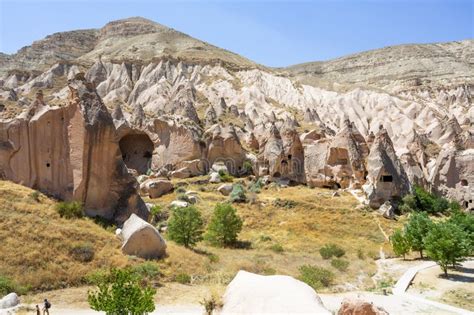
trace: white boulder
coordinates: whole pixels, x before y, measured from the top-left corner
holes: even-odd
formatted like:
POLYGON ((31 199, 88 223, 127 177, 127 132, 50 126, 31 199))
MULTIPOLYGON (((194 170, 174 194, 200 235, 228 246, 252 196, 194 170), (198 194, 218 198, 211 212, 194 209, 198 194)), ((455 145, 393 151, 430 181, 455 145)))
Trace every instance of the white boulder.
POLYGON ((15 293, 10 293, 2 298, 1 300, 0 298, 0 309, 4 309, 11 308, 17 306, 20 302, 18 295, 15 293))
POLYGON ((232 184, 223 184, 217 188, 217 192, 218 190, 222 195, 227 196, 232 192, 233 186, 232 184))
POLYGON ((209 182, 212 183, 219 183, 221 182, 220 175, 216 172, 212 172, 211 174, 210 172, 209 178, 209 182))
POLYGON ((172 183, 168 180, 164 179, 148 179, 140 185, 140 192, 145 195, 148 194, 150 198, 158 198, 165 194, 166 194, 172 191, 174 187, 172 183))
POLYGON ((331 314, 323 305, 319 297, 311 287, 304 283, 289 276, 276 275, 272 276, 263 276, 240 270, 228 286, 224 296, 224 305, 220 315, 231 314, 331 314))
POLYGON ((156 228, 133 213, 128 220, 123 225, 121 233, 121 239, 123 240, 122 251, 124 254, 137 256, 145 259, 160 258, 166 253, 166 243, 156 228))
POLYGON ((179 200, 174 200, 176 201, 172 201, 170 204, 171 207, 179 208, 183 208, 188 206, 188 203, 185 201, 179 200))

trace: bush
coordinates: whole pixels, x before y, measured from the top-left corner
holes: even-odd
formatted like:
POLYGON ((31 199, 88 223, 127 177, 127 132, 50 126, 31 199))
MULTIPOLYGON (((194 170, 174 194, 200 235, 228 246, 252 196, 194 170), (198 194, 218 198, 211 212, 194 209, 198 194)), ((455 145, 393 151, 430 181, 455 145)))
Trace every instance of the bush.
POLYGON ((251 183, 249 187, 249 191, 256 193, 260 193, 264 185, 262 179, 260 178, 253 182, 251 183))
POLYGON ((455 210, 460 208, 459 204, 455 202, 451 202, 445 198, 437 196, 433 194, 428 192, 419 186, 415 186, 412 194, 408 194, 402 199, 402 203, 399 208, 401 213, 416 212, 426 212, 430 214, 445 213, 451 210, 455 210))
POLYGON ((200 303, 205 309, 206 315, 212 315, 214 311, 215 310, 221 308, 223 305, 223 303, 219 301, 219 297, 213 294, 210 298, 204 298, 200 303))
POLYGON ((451 222, 442 222, 434 225, 424 239, 424 243, 428 256, 440 266, 446 277, 448 276, 447 269, 450 263, 454 267, 460 262, 464 261, 467 256, 469 255, 472 250, 470 247, 470 242, 468 239, 468 234, 455 224, 451 222))
POLYGON ((100 277, 97 281, 97 290, 88 292, 88 301, 91 309, 98 311, 103 311, 107 314, 143 314, 154 311, 155 307, 153 298, 156 292, 156 290, 148 286, 142 286, 140 277, 128 269, 111 269, 109 273, 103 277, 100 277))
POLYGON ((226 182, 233 182, 234 177, 226 172, 227 171, 221 170, 219 170, 218 173, 221 180, 221 181, 226 182))
POLYGON ((84 212, 82 204, 78 202, 74 201, 72 202, 61 202, 56 205, 56 210, 60 216, 61 217, 63 217, 67 219, 77 218, 81 218, 84 216, 84 212))
POLYGON ((95 253, 94 247, 90 244, 89 243, 86 243, 82 244, 77 244, 72 247, 69 253, 76 260, 82 262, 89 262, 93 260, 95 253))
POLYGON ((202 239, 203 229, 204 224, 200 213, 196 207, 192 206, 181 208, 177 207, 172 210, 172 215, 168 223, 168 227, 167 234, 169 239, 174 241, 179 244, 188 247, 194 245, 202 239))
POLYGON ((470 244, 471 251, 470 255, 474 254, 474 215, 463 212, 459 210, 455 210, 452 214, 448 221, 460 227, 463 231, 467 233, 470 244))
POLYGON ((168 218, 168 213, 164 211, 163 207, 160 205, 156 205, 155 203, 150 209, 150 222, 153 224, 155 224, 168 218))
POLYGON ((144 278, 148 280, 152 280, 156 278, 156 277, 160 275, 160 269, 157 263, 149 261, 148 261, 132 267, 132 271, 138 275, 142 278, 144 278))
POLYGON ((299 279, 307 284, 313 288, 317 290, 323 287, 327 287, 331 285, 334 279, 334 275, 331 271, 324 268, 308 265, 304 265, 299 268, 300 275, 299 279))
POLYGON ((247 160, 243 162, 243 164, 242 168, 245 174, 253 174, 253 167, 251 161, 247 160))
POLYGON ((409 218, 409 221, 404 225, 405 232, 405 236, 411 249, 420 253, 420 257, 423 258, 423 251, 425 247, 423 240, 429 232, 433 224, 432 222, 426 213, 412 213, 409 218))
POLYGON ((328 259, 334 256, 337 257, 341 257, 345 255, 345 250, 339 246, 335 244, 327 244, 323 246, 319 251, 323 259, 328 259))
POLYGON ((183 284, 189 284, 191 281, 191 276, 185 273, 181 273, 177 275, 176 275, 174 279, 177 282, 183 284))
POLYGON ((233 185, 233 188, 231 193, 230 194, 230 201, 234 203, 235 202, 239 203, 240 202, 246 202, 247 200, 247 199, 244 188, 241 184, 235 184, 237 185, 233 185))
POLYGON ((272 205, 276 207, 278 207, 288 209, 294 208, 297 204, 295 201, 291 200, 286 200, 278 198, 273 201, 272 200, 272 205))
POLYGON ((281 244, 274 244, 269 248, 273 251, 277 253, 281 253, 284 252, 284 249, 281 244))
POLYGON ((28 290, 28 288, 20 286, 12 280, 10 278, 0 275, 0 297, 2 297, 10 293, 14 292, 18 294, 19 295, 26 294, 28 290))
POLYGON ((215 245, 222 246, 226 246, 235 244, 237 240, 238 235, 242 228, 242 222, 241 218, 237 215, 236 211, 237 210, 227 203, 219 203, 215 206, 213 215, 209 224, 207 232, 205 237, 209 241, 215 245))
POLYGON ((349 265, 349 261, 343 259, 337 258, 333 258, 331 262, 331 266, 332 266, 340 271, 345 271, 348 269, 349 265))
POLYGON ((397 229, 390 237, 390 241, 395 255, 399 256, 403 256, 404 261, 407 253, 409 253, 410 249, 410 243, 404 232, 399 229, 397 229))

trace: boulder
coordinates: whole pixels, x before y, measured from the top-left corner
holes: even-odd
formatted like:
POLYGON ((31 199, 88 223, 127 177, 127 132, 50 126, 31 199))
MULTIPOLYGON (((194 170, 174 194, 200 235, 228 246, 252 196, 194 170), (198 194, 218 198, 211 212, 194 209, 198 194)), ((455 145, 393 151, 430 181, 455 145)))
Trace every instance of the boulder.
POLYGON ((166 194, 172 191, 174 187, 172 183, 168 180, 164 179, 148 179, 140 185, 140 190, 142 194, 148 194, 150 198, 158 198, 165 194, 166 194))
POLYGON ((215 162, 214 164, 213 162, 211 169, 213 172, 217 172, 222 171, 228 173, 228 171, 227 167, 224 162, 215 162))
POLYGON ((186 167, 184 167, 177 170, 171 172, 170 175, 172 178, 176 178, 183 179, 191 177, 192 175, 191 171, 186 167))
POLYGON ((17 306, 20 302, 20 300, 17 294, 15 293, 10 293, 2 298, 1 300, 0 298, 0 309, 4 309, 11 308, 17 306))
POLYGON ((198 201, 198 197, 195 195, 190 195, 189 197, 188 195, 188 200, 190 204, 196 204, 198 201))
POLYGON ((394 219, 395 217, 394 206, 388 201, 387 201, 379 208, 378 212, 385 218, 390 219, 394 219))
POLYGON ((139 217, 134 214, 132 214, 128 220, 126 220, 122 228, 121 237, 123 241, 122 252, 127 255, 132 255, 147 259, 160 258, 166 253, 166 243, 156 228, 139 217))
POLYGON ((219 173, 215 172, 211 172, 209 175, 209 183, 220 183, 221 181, 221 179, 219 173))
POLYGON ((218 190, 222 195, 227 196, 232 192, 233 186, 232 184, 223 184, 217 188, 217 192, 218 190))
POLYGON ((171 208, 175 207, 176 208, 184 208, 188 206, 189 205, 188 202, 180 200, 175 200, 171 202, 170 205, 171 208))
POLYGON ((224 303, 221 313, 222 315, 229 314, 331 314, 323 305, 320 298, 312 288, 306 284, 289 276, 276 275, 270 276, 264 276, 251 273, 241 270, 229 284, 223 297, 224 303))
POLYGON ((384 309, 366 301, 358 299, 348 299, 344 299, 340 308, 337 314, 340 315, 388 315, 389 313, 384 309))

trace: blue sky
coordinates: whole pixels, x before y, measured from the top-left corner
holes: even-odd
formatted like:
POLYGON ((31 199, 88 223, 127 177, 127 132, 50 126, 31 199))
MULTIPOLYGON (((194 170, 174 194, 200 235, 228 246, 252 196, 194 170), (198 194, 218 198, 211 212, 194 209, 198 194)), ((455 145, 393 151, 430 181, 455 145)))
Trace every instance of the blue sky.
POLYGON ((243 1, 162 1, 82 0, 68 1, 0 0, 0 52, 13 53, 20 48, 51 33, 68 30, 101 27, 110 20, 134 16, 142 16, 171 27, 220 47, 233 51, 260 63, 270 66, 284 66, 308 61, 325 60, 365 50, 406 43, 426 43, 470 39, 474 38, 474 0, 413 0, 317 1, 243 1))

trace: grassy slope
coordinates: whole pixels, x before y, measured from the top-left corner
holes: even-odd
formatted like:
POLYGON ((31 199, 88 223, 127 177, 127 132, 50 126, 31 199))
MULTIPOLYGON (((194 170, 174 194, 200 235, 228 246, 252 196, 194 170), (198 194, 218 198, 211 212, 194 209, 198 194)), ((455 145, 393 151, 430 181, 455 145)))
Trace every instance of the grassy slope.
MULTIPOLYGON (((235 205, 244 221, 244 226, 240 236, 241 240, 250 244, 248 249, 216 248, 201 242, 195 250, 186 249, 168 241, 168 257, 157 262, 162 274, 157 280, 165 284, 164 291, 179 273, 187 273, 193 278, 187 294, 192 295, 192 291, 203 287, 223 289, 239 269, 243 269, 262 274, 287 274, 298 277, 298 268, 304 264, 312 264, 326 267, 336 274, 336 284, 352 283, 360 288, 367 288, 373 286, 370 276, 375 273, 376 267, 373 258, 377 256, 381 246, 388 252, 388 247, 372 213, 355 209, 357 202, 349 193, 342 193, 340 197, 331 197, 331 191, 298 186, 284 189, 268 188, 257 195, 258 202, 254 205, 246 204, 235 205), (330 260, 322 260, 318 248, 327 243, 335 243, 346 249, 345 259, 351 261, 347 272, 340 272, 330 266, 330 260), (278 207, 271 203, 276 198, 296 201, 296 206, 289 209, 278 207), (271 247, 276 244, 283 246, 283 252, 274 252, 271 247), (360 259, 358 254, 359 250, 363 252, 364 258, 360 259)), ((0 274, 9 277, 21 285, 40 290, 82 285, 86 275, 110 266, 122 266, 140 264, 143 260, 125 256, 120 251, 120 243, 115 237, 112 231, 108 231, 97 225, 91 219, 68 220, 60 218, 54 210, 55 201, 41 195, 38 203, 30 195, 34 190, 8 182, 0 181, 0 274), (79 243, 91 243, 95 250, 94 260, 89 263, 82 263, 73 259, 69 253, 72 247, 79 243)), ((196 186, 191 179, 185 189, 198 191, 201 200, 197 205, 206 220, 210 218, 214 204, 228 199, 215 191, 217 185, 196 186)), ((150 201, 158 204, 167 205, 176 198, 176 192, 150 201)), ((390 229, 399 224, 380 219, 384 229, 390 229)))

